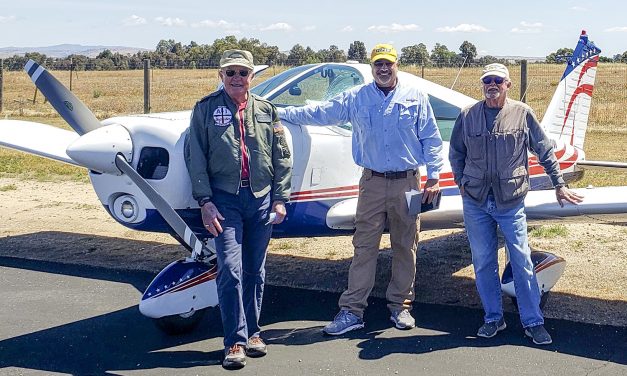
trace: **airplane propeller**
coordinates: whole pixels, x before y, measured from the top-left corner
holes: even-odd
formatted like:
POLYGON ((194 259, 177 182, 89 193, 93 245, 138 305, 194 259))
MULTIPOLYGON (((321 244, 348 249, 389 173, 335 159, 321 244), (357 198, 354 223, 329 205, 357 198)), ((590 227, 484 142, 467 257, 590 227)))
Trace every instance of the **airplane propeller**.
POLYGON ((82 102, 51 74, 44 68, 32 60, 28 60, 24 68, 36 86, 48 100, 53 107, 70 126, 80 135, 85 134, 102 126, 93 113, 82 102))
POLYGON ((215 258, 215 250, 202 242, 169 204, 129 163, 132 159, 132 139, 130 134, 123 126, 116 124, 103 127, 89 108, 43 67, 30 59, 24 68, 33 82, 64 120, 81 136, 67 148, 67 155, 81 165, 94 171, 117 175, 125 174, 143 193, 173 230, 192 250, 192 258, 196 260, 203 259, 210 261, 215 258))

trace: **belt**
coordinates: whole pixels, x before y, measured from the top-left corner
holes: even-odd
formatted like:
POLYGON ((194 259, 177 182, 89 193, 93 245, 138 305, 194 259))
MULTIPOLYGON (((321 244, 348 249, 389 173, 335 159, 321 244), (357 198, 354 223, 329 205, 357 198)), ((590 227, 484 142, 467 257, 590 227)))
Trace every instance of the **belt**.
POLYGON ((399 171, 379 172, 372 170, 371 171, 372 175, 374 176, 381 177, 394 180, 397 179, 401 179, 405 178, 409 176, 408 173, 412 173, 410 174, 415 176, 416 172, 415 170, 399 171))
POLYGON ((241 187, 245 188, 250 186, 250 182, 249 179, 242 179, 240 182, 240 187, 241 187))

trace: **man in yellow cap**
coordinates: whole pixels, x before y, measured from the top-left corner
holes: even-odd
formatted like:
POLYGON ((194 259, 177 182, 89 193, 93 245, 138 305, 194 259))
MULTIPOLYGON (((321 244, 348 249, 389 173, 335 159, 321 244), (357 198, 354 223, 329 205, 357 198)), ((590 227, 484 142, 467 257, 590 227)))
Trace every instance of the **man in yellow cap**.
POLYGON ((398 329, 410 329, 415 327, 415 321, 410 312, 414 296, 414 284, 416 269, 416 249, 418 237, 419 217, 409 213, 405 193, 413 189, 418 191, 420 183, 419 166, 426 165, 427 177, 422 201, 430 203, 439 193, 439 172, 443 164, 442 141, 427 95, 410 84, 398 81, 397 51, 390 44, 377 44, 371 52, 371 65, 374 82, 349 89, 326 102, 300 107, 278 108, 281 119, 297 124, 328 125, 351 123, 353 128, 353 156, 355 163, 363 168, 355 221, 356 229, 353 239, 354 255, 349 272, 348 287, 339 300, 340 313, 323 330, 326 335, 338 335, 364 327, 363 314, 367 304, 367 299, 374 285, 377 261, 382 233, 388 225, 393 250, 392 273, 386 294, 392 322, 398 329))

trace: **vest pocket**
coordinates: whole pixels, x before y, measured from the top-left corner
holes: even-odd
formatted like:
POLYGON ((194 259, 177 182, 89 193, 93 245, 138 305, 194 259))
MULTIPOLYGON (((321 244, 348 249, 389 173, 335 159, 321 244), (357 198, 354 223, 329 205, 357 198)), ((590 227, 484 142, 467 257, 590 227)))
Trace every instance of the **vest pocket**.
POLYGON ((472 160, 478 161, 487 159, 486 150, 486 143, 487 137, 483 135, 478 135, 474 136, 470 135, 467 138, 467 148, 468 154, 472 160))
POLYGON ((529 178, 525 166, 520 166, 516 168, 509 169, 502 173, 499 173, 499 187, 501 199, 503 202, 507 202, 519 199, 524 198, 529 190, 529 178))
POLYGON ((470 168, 467 166, 464 170, 463 175, 461 181, 461 185, 463 186, 465 195, 467 195, 471 198, 475 200, 479 200, 483 195, 483 191, 487 189, 487 185, 485 181, 485 173, 475 169, 470 168))

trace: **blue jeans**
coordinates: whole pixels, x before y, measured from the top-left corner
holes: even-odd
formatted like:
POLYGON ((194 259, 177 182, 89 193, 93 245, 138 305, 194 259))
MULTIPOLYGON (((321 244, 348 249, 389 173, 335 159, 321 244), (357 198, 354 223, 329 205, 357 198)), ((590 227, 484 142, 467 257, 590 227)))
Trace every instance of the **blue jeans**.
POLYGON ((467 196, 463 196, 464 214, 464 222, 472 253, 472 260, 475 272, 477 289, 485 312, 484 320, 486 323, 498 321, 503 317, 501 287, 499 278, 497 224, 503 234, 512 268, 520 318, 524 328, 544 324, 543 316, 540 307, 540 294, 532 261, 530 257, 530 250, 528 242, 526 216, 524 208, 524 202, 510 209, 498 209, 493 195, 489 194, 485 202, 481 206, 467 196))
POLYGON ((250 337, 258 335, 260 331, 259 322, 265 278, 265 268, 266 252, 273 226, 267 223, 270 207, 270 194, 256 199, 249 188, 241 188, 239 194, 235 195, 217 190, 213 191, 212 201, 225 219, 221 223, 223 231, 215 240, 218 266, 217 285, 218 296, 224 332, 224 347, 230 347, 236 344, 245 345, 250 337))

